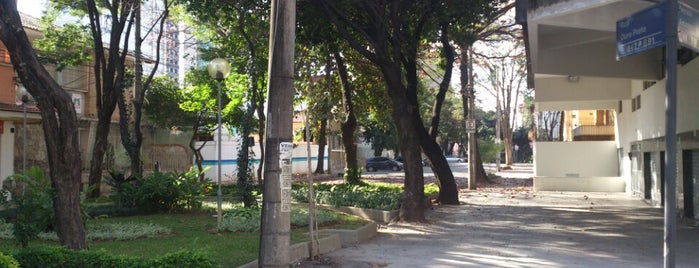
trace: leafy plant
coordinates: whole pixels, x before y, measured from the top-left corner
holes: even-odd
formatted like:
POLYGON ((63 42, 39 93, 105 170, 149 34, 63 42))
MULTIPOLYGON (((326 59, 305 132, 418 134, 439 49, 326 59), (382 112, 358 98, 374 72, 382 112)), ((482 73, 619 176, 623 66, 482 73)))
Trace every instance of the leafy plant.
POLYGON ((22 173, 18 173, 11 176, 3 188, 5 195, 11 195, 12 198, 8 201, 8 205, 15 208, 15 212, 14 218, 10 219, 13 225, 13 232, 14 236, 23 247, 27 247, 30 240, 35 238, 43 231, 53 230, 54 218, 55 220, 53 204, 54 193, 49 180, 38 167, 33 167, 22 173))
POLYGON ((162 173, 157 171, 147 175, 144 178, 122 179, 119 173, 112 174, 112 177, 106 180, 116 190, 112 197, 115 202, 121 206, 138 208, 144 211, 150 212, 155 211, 170 211, 178 209, 192 209, 201 207, 201 202, 198 198, 210 191, 212 187, 209 181, 200 182, 197 171, 193 169, 182 173, 174 172, 162 173))
MULTIPOLYGON (((314 191, 316 195, 315 201, 318 203, 340 206, 351 206, 374 209, 387 210, 394 210, 399 208, 403 192, 402 187, 382 184, 354 184, 345 183, 341 184, 314 184, 314 191)), ((308 202, 308 185, 303 183, 293 185, 292 190, 292 198, 298 202, 308 202)))
POLYGON ((12 257, 13 256, 5 255, 4 253, 0 252, 0 267, 9 268, 19 268, 19 264, 17 260, 12 257))
POLYGON ((116 268, 139 267, 145 268, 150 267, 170 268, 181 267, 214 267, 214 263, 204 253, 184 250, 168 254, 155 258, 139 258, 119 256, 112 255, 104 250, 89 250, 75 251, 62 247, 39 246, 27 248, 19 251, 14 256, 22 267, 30 268, 37 267, 45 268, 80 267, 112 267, 116 268))
POLYGON ((355 169, 351 168, 346 168, 344 172, 343 178, 345 182, 352 184, 359 184, 361 181, 362 169, 363 168, 359 167, 355 169))

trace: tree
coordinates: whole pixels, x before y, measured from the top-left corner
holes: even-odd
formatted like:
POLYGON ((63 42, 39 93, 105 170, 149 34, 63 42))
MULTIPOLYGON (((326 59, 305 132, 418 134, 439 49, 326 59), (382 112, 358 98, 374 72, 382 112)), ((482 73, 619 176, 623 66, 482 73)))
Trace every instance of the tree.
MULTIPOLYGON (((424 128, 417 105, 417 68, 416 61, 417 53, 425 28, 432 17, 437 6, 435 2, 410 2, 372 1, 340 2, 320 0, 312 0, 322 11, 325 16, 336 28, 342 39, 346 40, 352 48, 376 65, 381 71, 387 86, 387 92, 390 97, 393 108, 392 117, 397 126, 400 142, 400 152, 406 162, 405 169, 404 196, 400 211, 400 218, 405 221, 414 222, 425 221, 422 202, 424 195, 424 181, 421 162, 420 139, 428 139, 427 132, 424 128)), ((454 187, 453 194, 457 194, 454 187)))
POLYGON ((130 170, 132 176, 140 176, 143 172, 143 165, 140 155, 143 137, 141 129, 143 103, 147 92, 152 82, 160 62, 160 41, 163 35, 165 28, 165 22, 169 15, 169 7, 170 5, 168 0, 163 0, 163 11, 156 21, 150 22, 155 25, 146 25, 147 29, 152 29, 156 24, 159 25, 158 31, 147 31, 146 36, 152 34, 156 35, 156 42, 155 57, 153 67, 144 80, 143 75, 143 56, 141 50, 145 38, 142 34, 141 1, 134 1, 134 12, 135 47, 134 56, 135 60, 134 83, 134 94, 127 97, 123 90, 117 100, 120 115, 119 121, 122 144, 130 158, 130 170))
POLYGON ((157 77, 153 82, 149 91, 146 95, 143 109, 147 118, 157 126, 177 130, 188 130, 192 133, 190 137, 189 146, 195 157, 194 161, 199 172, 199 180, 204 181, 203 164, 203 157, 201 150, 206 143, 206 137, 211 137, 212 129, 206 128, 210 125, 213 125, 212 120, 211 111, 202 105, 196 105, 191 103, 201 104, 205 103, 211 98, 210 94, 204 95, 196 93, 190 94, 185 90, 180 90, 175 81, 172 80, 167 77, 157 77), (204 139, 204 142, 197 146, 196 142, 204 139))
POLYGON ((480 64, 487 76, 481 85, 496 98, 499 129, 501 130, 503 139, 507 166, 512 165, 513 159, 513 132, 515 125, 515 120, 517 113, 517 108, 520 101, 520 95, 524 93, 526 74, 525 57, 520 40, 515 39, 514 41, 510 41, 500 42, 496 49, 490 49, 481 54, 482 58, 480 64))
POLYGON ((67 7, 77 8, 73 10, 85 10, 88 17, 93 40, 94 62, 93 70, 96 78, 95 83, 97 114, 98 119, 90 167, 89 182, 93 189, 87 196, 96 197, 100 196, 99 187, 94 187, 101 184, 104 158, 108 145, 108 137, 111 124, 111 118, 117 105, 117 101, 125 89, 132 84, 132 75, 127 73, 126 60, 128 54, 130 33, 134 5, 134 1, 122 0, 111 0, 111 2, 99 2, 107 6, 98 6, 94 0, 87 0, 85 6, 72 6, 73 1, 65 1, 67 7), (103 31, 107 26, 109 39, 108 48, 102 38, 104 36, 103 31), (109 25, 102 25, 102 21, 110 21, 109 25), (104 20, 103 16, 108 17, 108 20, 104 20), (102 13, 104 7, 106 12, 102 13))
MULTIPOLYGON (((176 0, 176 2, 183 5, 186 10, 179 17, 194 27, 194 33, 201 40, 208 42, 210 49, 203 51, 206 58, 214 58, 210 55, 225 55, 233 60, 231 62, 233 69, 247 74, 248 99, 250 109, 254 111, 257 119, 256 124, 251 124, 251 129, 257 129, 261 161, 257 171, 257 177, 262 178, 266 150, 264 145, 265 139, 266 123, 265 106, 266 98, 265 93, 266 87, 268 55, 267 46, 269 38, 267 34, 269 26, 269 16, 270 2, 253 0, 235 1, 200 0, 176 0)), ((250 121, 255 117, 248 117, 250 121)))
POLYGON ((87 248, 84 224, 80 207, 80 192, 81 177, 80 160, 77 116, 70 96, 49 74, 39 61, 25 32, 18 13, 15 1, 0 1, 0 39, 8 49, 13 66, 23 84, 31 95, 35 97, 42 119, 42 128, 45 136, 50 179, 52 187, 56 191, 53 203, 56 219, 56 230, 60 243, 72 249, 78 250, 87 248))
MULTIPOLYGON (((213 134, 217 127, 217 104, 216 85, 204 69, 192 69, 185 76, 185 88, 179 88, 174 81, 167 77, 156 77, 146 96, 144 104, 144 110, 148 119, 158 126, 178 130, 183 130, 192 132, 189 144, 190 149, 194 152, 196 168, 203 173, 203 158, 200 150, 205 146, 206 142, 213 139, 213 134), (197 141, 204 141, 197 146, 197 141)), ((244 82, 248 77, 235 73, 230 75, 222 82, 226 85, 222 87, 222 118, 224 125, 233 126, 239 126, 243 123, 242 117, 243 113, 241 107, 244 101, 241 96, 245 94, 244 82)), ((204 174, 200 173, 200 180, 204 179, 204 174)))
MULTIPOLYGON (((479 40, 484 40, 494 35, 502 32, 502 28, 494 24, 495 21, 514 7, 514 3, 510 3, 503 6, 500 5, 508 1, 494 0, 490 4, 491 8, 483 10, 474 20, 473 18, 453 24, 452 32, 456 43, 460 49, 460 55, 459 60, 460 64, 461 92, 465 119, 474 119, 473 115, 475 108, 474 74, 473 69, 472 52, 474 43, 479 40)), ((469 153, 469 181, 468 188, 475 191, 477 182, 490 182, 483 165, 478 148, 478 139, 476 133, 471 133, 468 140, 471 150, 469 153)), ((456 13, 461 9, 451 9, 456 13)))

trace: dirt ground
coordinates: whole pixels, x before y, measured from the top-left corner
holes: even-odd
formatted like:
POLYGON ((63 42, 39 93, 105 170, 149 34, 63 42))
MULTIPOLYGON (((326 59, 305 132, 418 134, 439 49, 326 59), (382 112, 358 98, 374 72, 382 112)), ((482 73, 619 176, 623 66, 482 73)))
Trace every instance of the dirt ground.
MULTIPOLYGON (((339 250, 320 256, 318 260, 299 263, 298 267, 543 267, 663 267, 663 213, 661 208, 651 207, 638 198, 622 193, 542 192, 533 192, 526 172, 516 169, 507 173, 497 173, 504 177, 497 180, 498 184, 483 185, 476 191, 460 190, 460 199, 463 204, 458 206, 434 206, 425 213, 430 222, 423 224, 412 224, 397 222, 380 227, 378 236, 368 242, 346 246, 339 250)), ((679 220, 676 259, 677 267, 699 267, 699 229, 694 221, 679 220)), ((370 175, 366 179, 377 179, 382 175, 370 175)))

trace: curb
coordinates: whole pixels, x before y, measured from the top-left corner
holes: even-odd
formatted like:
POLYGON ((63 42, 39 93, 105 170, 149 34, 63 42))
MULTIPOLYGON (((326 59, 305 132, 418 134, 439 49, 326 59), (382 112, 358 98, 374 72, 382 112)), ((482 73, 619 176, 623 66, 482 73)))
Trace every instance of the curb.
MULTIPOLYGON (((341 248, 345 244, 360 243, 368 240, 374 237, 378 232, 378 224, 374 222, 371 222, 363 226, 354 230, 347 230, 331 229, 319 230, 319 235, 324 235, 324 237, 317 239, 317 246, 315 247, 316 255, 331 252, 341 248)), ((291 263, 296 263, 304 259, 309 258, 309 250, 310 242, 302 242, 291 245, 289 251, 291 263)), ((257 259, 249 263, 239 266, 239 268, 258 268, 258 261, 257 259)))

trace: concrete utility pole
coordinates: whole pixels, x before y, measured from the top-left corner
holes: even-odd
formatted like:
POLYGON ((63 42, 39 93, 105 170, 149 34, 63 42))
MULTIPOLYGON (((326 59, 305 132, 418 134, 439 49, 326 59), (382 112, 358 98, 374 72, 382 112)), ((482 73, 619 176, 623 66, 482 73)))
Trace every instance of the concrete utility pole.
MULTIPOLYGON (((468 160, 469 168, 468 190, 477 190, 476 181, 476 161, 475 155, 477 143, 476 142, 476 135, 475 131, 468 133, 468 160)), ((468 118, 475 121, 474 108, 475 103, 474 98, 475 98, 474 91, 474 77, 472 55, 470 46, 467 53, 468 57, 468 92, 468 106, 469 111, 468 114, 468 118)))
POLYGON ((268 70, 269 74, 268 88, 267 125, 265 136, 265 155, 263 191, 263 201, 261 223, 259 256, 258 263, 259 267, 288 267, 290 260, 289 252, 290 242, 290 187, 286 187, 286 182, 290 186, 290 154, 283 157, 286 162, 282 163, 281 152, 285 154, 292 139, 293 100, 294 93, 293 82, 293 72, 295 37, 295 18, 296 0, 273 0, 271 4, 270 37, 269 45, 270 49, 268 70))

